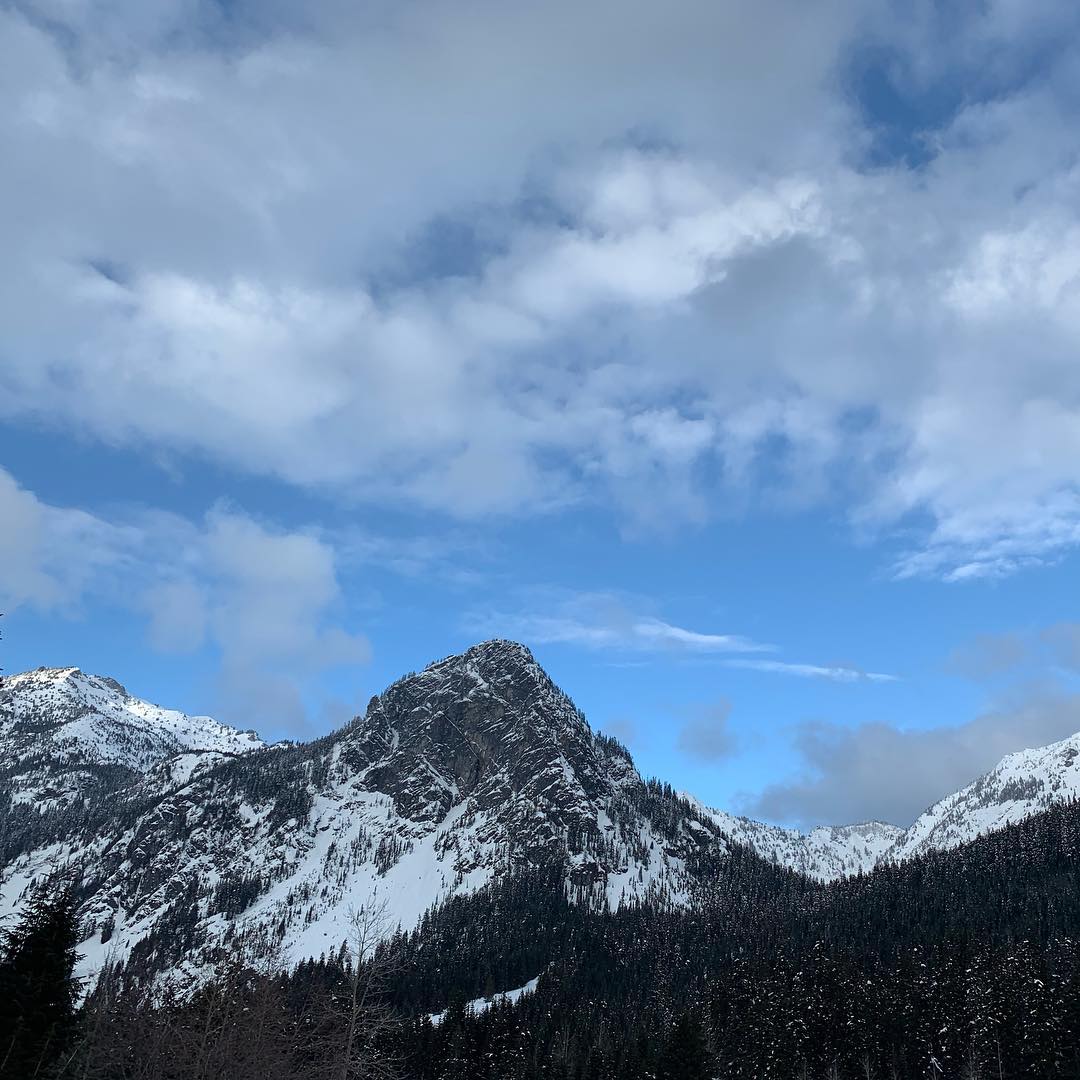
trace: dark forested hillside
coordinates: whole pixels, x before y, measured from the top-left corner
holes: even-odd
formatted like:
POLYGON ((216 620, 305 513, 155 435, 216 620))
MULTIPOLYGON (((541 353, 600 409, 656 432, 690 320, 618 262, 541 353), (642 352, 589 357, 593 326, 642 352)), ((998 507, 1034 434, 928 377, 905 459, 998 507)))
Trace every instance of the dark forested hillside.
POLYGON ((665 1076, 772 1077, 1080 1077, 1080 807, 1069 803, 949 853, 937 853, 833 885, 816 885, 743 851, 689 911, 646 902, 612 913, 587 912, 554 899, 541 875, 523 876, 483 896, 462 899, 433 913, 418 931, 393 943, 403 973, 394 991, 400 1008, 416 1014, 404 1043, 410 1075, 425 1080, 518 1077, 623 1078, 665 1076), (521 984, 539 974, 536 992, 472 1015, 460 1002, 521 984), (691 1067, 698 1043, 708 1065, 691 1067), (448 1008, 435 1026, 422 1015, 448 1008))
MULTIPOLYGON (((393 1076, 409 1080, 758 1080, 762 1078, 943 1078, 1001 1080, 1080 1075, 1080 806, 1069 802, 960 848, 829 885, 818 884, 735 846, 690 905, 670 903, 659 895, 608 912, 568 898, 565 867, 556 861, 507 874, 476 894, 455 897, 428 912, 417 930, 385 940, 371 932, 289 973, 247 967, 239 950, 218 956, 218 976, 193 996, 146 989, 133 968, 111 970, 83 1008, 78 1030, 45 1075, 154 1080, 393 1076)), ((17 981, 19 965, 8 958, 4 978, 17 981)))

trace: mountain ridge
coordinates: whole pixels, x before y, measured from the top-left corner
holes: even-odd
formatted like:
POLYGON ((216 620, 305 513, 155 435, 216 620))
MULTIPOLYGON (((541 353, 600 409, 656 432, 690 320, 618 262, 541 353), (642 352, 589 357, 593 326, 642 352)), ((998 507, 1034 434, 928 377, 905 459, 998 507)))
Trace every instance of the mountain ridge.
POLYGON ((10 677, 0 697, 0 750, 9 752, 0 787, 0 914, 13 911, 35 881, 61 867, 77 884, 87 940, 82 945, 87 973, 115 954, 150 971, 170 969, 195 977, 226 940, 239 939, 257 955, 282 955, 294 962, 338 948, 350 908, 380 897, 405 930, 447 898, 475 891, 516 867, 561 864, 566 894, 578 902, 613 908, 647 897, 690 906, 702 883, 716 878, 737 846, 820 882, 860 874, 884 863, 959 843, 1080 792, 1080 737, 1010 756, 984 777, 933 805, 908 831, 881 822, 798 831, 734 816, 641 776, 625 746, 591 729, 582 713, 520 643, 495 638, 399 679, 371 700, 364 714, 314 742, 266 745, 252 735, 136 700, 117 681, 71 669, 43 669, 10 677), (135 749, 137 768, 120 760, 135 749))
POLYGON ((350 910, 377 894, 388 902, 398 924, 411 927, 434 903, 481 886, 516 866, 563 862, 566 891, 582 903, 616 906, 636 896, 665 895, 684 904, 707 864, 723 860, 729 844, 709 820, 654 783, 643 781, 624 747, 592 731, 581 713, 520 644, 493 640, 395 682, 369 704, 364 716, 311 743, 281 744, 231 756, 219 754, 202 767, 178 770, 163 762, 85 798, 87 813, 75 821, 58 811, 44 824, 9 797, 3 831, 25 838, 7 860, 3 882, 3 907, 10 911, 33 881, 59 866, 79 885, 87 971, 117 953, 150 968, 197 971, 227 937, 238 937, 260 956, 281 953, 296 961, 339 947, 350 910))

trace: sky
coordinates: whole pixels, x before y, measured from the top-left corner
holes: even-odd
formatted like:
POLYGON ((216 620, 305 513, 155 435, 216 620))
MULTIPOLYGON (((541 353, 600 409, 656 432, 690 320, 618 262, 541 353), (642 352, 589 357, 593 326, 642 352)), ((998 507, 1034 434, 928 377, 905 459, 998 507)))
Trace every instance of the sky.
POLYGON ((1080 7, 1056 0, 885 3, 863 0, 432 2, 229 0, 12 0, 0 19, 0 598, 3 669, 74 665, 120 679, 134 694, 279 738, 310 738, 344 722, 396 677, 491 636, 521 639, 599 728, 627 743, 640 768, 725 809, 799 826, 879 819, 903 823, 1010 752, 1080 731, 1080 7))

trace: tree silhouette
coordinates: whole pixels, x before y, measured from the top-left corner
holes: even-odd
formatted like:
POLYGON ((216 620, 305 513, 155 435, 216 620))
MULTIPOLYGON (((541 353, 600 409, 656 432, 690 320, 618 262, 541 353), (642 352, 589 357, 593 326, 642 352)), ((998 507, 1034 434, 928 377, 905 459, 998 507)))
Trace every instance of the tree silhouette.
POLYGON ((685 1012, 676 1021, 658 1065, 657 1080, 709 1080, 715 1074, 710 1067, 708 1047, 701 1021, 695 1013, 685 1012))
POLYGON ((32 898, 18 926, 0 933, 0 1077, 25 1079, 46 1076, 70 1045, 74 1032, 78 985, 73 973, 77 958, 78 931, 74 898, 66 887, 57 892, 47 886, 32 898))

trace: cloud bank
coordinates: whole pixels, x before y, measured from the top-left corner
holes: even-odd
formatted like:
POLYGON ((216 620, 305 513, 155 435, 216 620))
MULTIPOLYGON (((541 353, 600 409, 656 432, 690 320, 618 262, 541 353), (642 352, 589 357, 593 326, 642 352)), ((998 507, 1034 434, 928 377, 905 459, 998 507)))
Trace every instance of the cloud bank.
POLYGON ((879 820, 906 826, 938 799, 970 783, 1010 752, 1056 741, 1080 731, 1080 696, 1053 686, 1040 686, 1015 695, 1012 700, 961 725, 924 730, 899 728, 885 723, 866 723, 851 729, 827 722, 806 722, 797 726, 793 740, 805 766, 804 774, 791 781, 771 784, 761 794, 745 798, 743 808, 748 813, 808 826, 879 820))
POLYGON ((43 0, 0 12, 0 138, 8 151, 0 195, 6 248, 0 416, 72 428, 113 445, 167 449, 343 498, 382 500, 468 518, 539 513, 583 503, 612 507, 627 528, 671 527, 753 503, 803 505, 840 498, 856 530, 908 536, 892 570, 900 576, 989 577, 1057 557, 1080 539, 1080 369, 1075 362, 1080 288, 1071 87, 1080 71, 1074 5, 985 3, 949 15, 928 1, 895 8, 834 0, 724 5, 682 0, 674 11, 647 4, 404 6, 283 5, 57 4, 43 0), (861 80, 873 56, 894 95, 921 108, 907 130, 869 108, 861 80))

